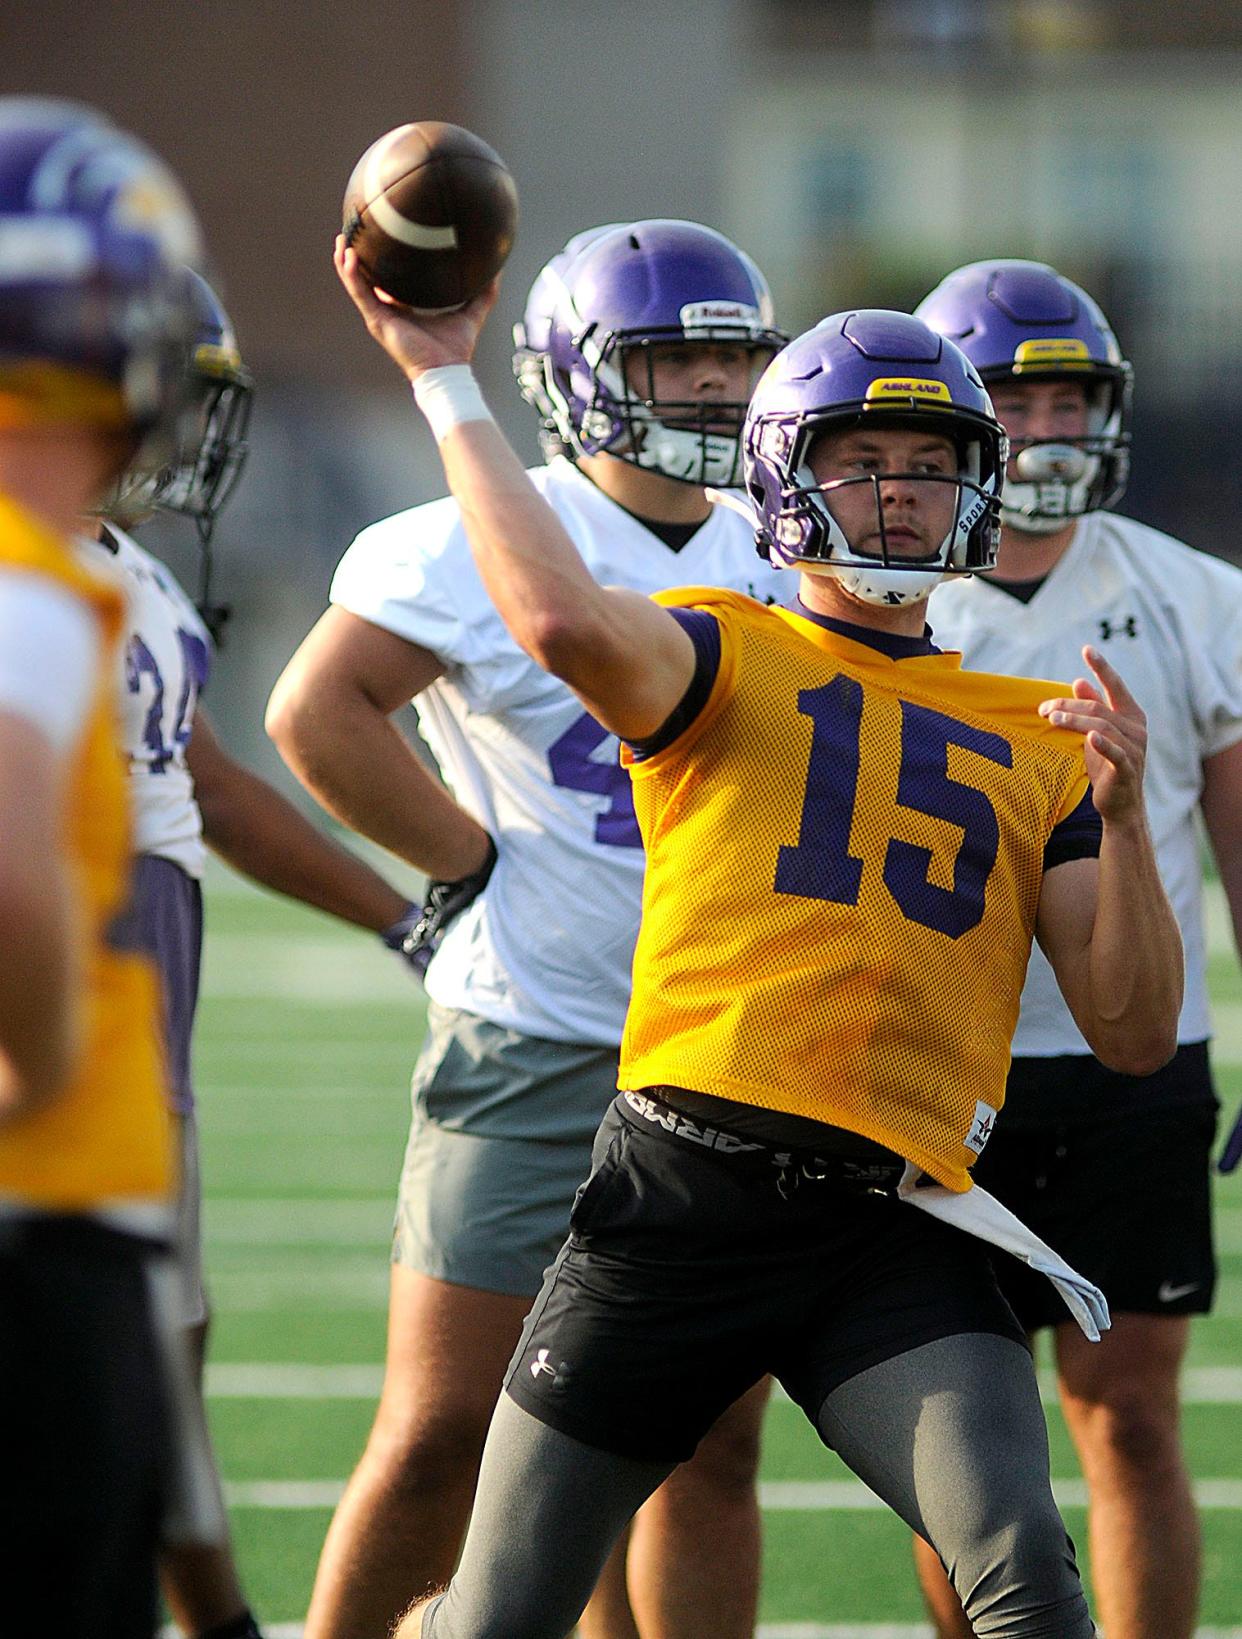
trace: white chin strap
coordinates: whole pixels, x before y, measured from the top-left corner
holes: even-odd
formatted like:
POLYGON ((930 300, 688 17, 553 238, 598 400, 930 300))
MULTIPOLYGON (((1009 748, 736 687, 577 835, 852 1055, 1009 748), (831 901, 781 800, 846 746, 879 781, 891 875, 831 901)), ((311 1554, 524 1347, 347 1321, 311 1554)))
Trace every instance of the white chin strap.
POLYGON ((1019 451, 1012 461, 1017 481, 1006 478, 1002 492, 1002 520, 1005 526, 1023 533, 1034 534, 1056 534, 1088 510, 1089 495, 1100 469, 1100 457, 1088 454, 1075 445, 1047 443, 1033 445, 1019 451))
POLYGON ((701 435, 697 433, 668 427, 654 416, 634 414, 634 423, 644 428, 646 435, 633 458, 640 467, 680 480, 707 485, 726 484, 737 481, 738 457, 738 439, 715 434, 701 435))
POLYGON ((831 576, 849 593, 865 603, 885 607, 900 607, 921 601, 946 577, 942 569, 877 570, 869 566, 827 562, 815 563, 804 561, 796 566, 804 572, 831 576))

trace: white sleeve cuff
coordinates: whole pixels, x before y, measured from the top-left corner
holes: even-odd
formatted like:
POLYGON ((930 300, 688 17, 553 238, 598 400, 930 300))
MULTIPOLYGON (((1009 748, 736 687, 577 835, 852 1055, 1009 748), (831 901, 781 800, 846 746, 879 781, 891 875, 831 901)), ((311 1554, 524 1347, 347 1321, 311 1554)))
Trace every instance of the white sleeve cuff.
POLYGON ((456 364, 426 370, 412 383, 415 400, 425 416, 438 443, 455 427, 470 421, 491 421, 493 417, 484 400, 478 384, 468 364, 456 364))

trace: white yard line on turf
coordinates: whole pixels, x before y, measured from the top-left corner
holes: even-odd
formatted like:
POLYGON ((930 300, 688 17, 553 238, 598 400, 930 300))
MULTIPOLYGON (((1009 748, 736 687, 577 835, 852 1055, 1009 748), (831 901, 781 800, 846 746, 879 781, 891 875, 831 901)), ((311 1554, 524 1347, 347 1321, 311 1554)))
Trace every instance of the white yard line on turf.
MULTIPOLYGON (((383 1368, 372 1364, 223 1363, 207 1367, 207 1393, 210 1398, 229 1399, 243 1398, 304 1400, 371 1399, 379 1395, 383 1368)), ((1242 1367, 1203 1367, 1187 1369, 1183 1377, 1182 1402, 1189 1405, 1242 1405, 1242 1367)), ((1052 1384, 1046 1375, 1041 1378, 1041 1391, 1046 1402, 1056 1398, 1052 1384)))
MULTIPOLYGON (((769 1512, 869 1511, 885 1509, 887 1505, 860 1481, 765 1481, 759 1485, 760 1507, 769 1512)), ((344 1490, 345 1480, 263 1480, 225 1483, 225 1496, 231 1508, 298 1511, 333 1508, 344 1490)), ((1199 1480, 1194 1483, 1194 1497, 1200 1510, 1227 1511, 1242 1509, 1242 1480, 1199 1480)), ((1053 1480, 1054 1495, 1062 1507, 1083 1507, 1086 1501, 1085 1483, 1077 1478, 1053 1480)))

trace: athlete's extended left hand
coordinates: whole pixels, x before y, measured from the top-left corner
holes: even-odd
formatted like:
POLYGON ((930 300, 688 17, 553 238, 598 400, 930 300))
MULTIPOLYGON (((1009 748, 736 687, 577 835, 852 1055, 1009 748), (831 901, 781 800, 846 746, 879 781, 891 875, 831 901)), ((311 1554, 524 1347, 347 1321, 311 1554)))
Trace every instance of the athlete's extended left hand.
POLYGON ((1098 685, 1083 677, 1073 681, 1073 699, 1055 698, 1042 702, 1038 709, 1053 724, 1082 732, 1086 769, 1092 784, 1094 805, 1104 821, 1115 825, 1145 819, 1143 784, 1147 739, 1147 718, 1113 666, 1095 649, 1087 645, 1081 653, 1098 680, 1098 685))
POLYGON ((367 280, 360 267, 356 253, 338 235, 334 248, 334 264, 338 275, 373 336, 411 382, 428 369, 471 361, 480 331, 498 297, 499 277, 464 307, 441 313, 423 313, 378 293, 367 280))

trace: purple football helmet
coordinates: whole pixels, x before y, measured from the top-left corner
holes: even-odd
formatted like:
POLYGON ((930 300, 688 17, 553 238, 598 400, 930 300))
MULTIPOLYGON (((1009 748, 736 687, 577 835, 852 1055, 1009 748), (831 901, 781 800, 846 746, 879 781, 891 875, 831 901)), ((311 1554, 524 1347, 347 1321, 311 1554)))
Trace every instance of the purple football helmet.
POLYGON ((110 520, 128 529, 145 520, 157 507, 195 519, 202 537, 210 536, 215 517, 235 487, 245 461, 253 382, 242 363, 231 322, 212 288, 198 273, 186 268, 187 291, 196 330, 183 364, 187 385, 169 449, 147 452, 123 474, 102 510, 110 520))
POLYGON ((177 448, 173 462, 161 474, 155 500, 162 509, 191 517, 208 530, 235 487, 247 456, 247 436, 252 403, 253 379, 243 364, 229 317, 211 286, 199 274, 189 271, 190 293, 195 312, 196 332, 188 360, 189 398, 178 425, 177 448))
POLYGON ((562 250, 549 260, 537 276, 529 292, 522 319, 513 326, 514 351, 512 365, 522 396, 538 413, 541 420, 540 443, 546 460, 567 453, 567 447, 557 431, 552 400, 547 388, 548 348, 554 307, 563 294, 563 273, 580 253, 597 239, 625 225, 612 223, 584 231, 570 238, 562 250))
POLYGON ((758 521, 757 545, 775 566, 834 576, 853 596, 878 605, 899 606, 923 599, 946 573, 970 573, 994 566, 1000 531, 999 500, 1008 444, 977 371, 959 349, 911 316, 879 309, 833 314, 789 344, 771 363, 752 397, 743 434, 746 487, 758 521), (911 430, 949 440, 957 454, 956 473, 866 473, 820 483, 808 462, 816 438, 858 429, 911 430), (890 552, 881 488, 888 478, 953 486, 953 513, 948 530, 931 556, 913 560, 890 552), (853 485, 869 485, 874 498, 878 550, 866 553, 849 540, 830 507, 834 493, 853 485))
POLYGON ((660 401, 654 391, 652 350, 671 343, 746 348, 758 371, 786 339, 773 325, 771 298, 765 281, 749 257, 716 231, 684 220, 652 219, 621 226, 594 239, 560 274, 562 291, 550 314, 546 382, 557 434, 575 456, 606 453, 642 468, 690 484, 726 487, 737 484, 740 473, 739 435, 746 402, 660 401))
POLYGON ((199 231, 193 212, 174 177, 150 151, 88 108, 56 100, 0 97, 0 371, 9 401, 29 423, 84 422, 142 437, 169 424, 183 394, 184 360, 194 321, 183 268, 200 257, 199 231))
POLYGON ((1027 533, 1055 533, 1082 514, 1114 505, 1124 492, 1129 469, 1131 370, 1100 307, 1083 289, 1045 264, 1013 259, 974 263, 955 270, 915 310, 932 329, 954 341, 972 361, 986 384, 1063 378, 1084 384, 1088 401, 1088 430, 1085 437, 1013 441, 1012 475, 1005 480, 1001 512, 1006 525, 1027 533))

